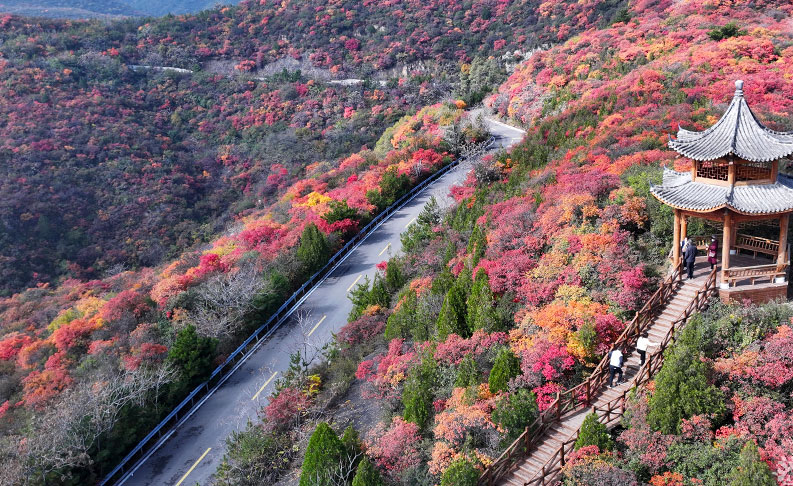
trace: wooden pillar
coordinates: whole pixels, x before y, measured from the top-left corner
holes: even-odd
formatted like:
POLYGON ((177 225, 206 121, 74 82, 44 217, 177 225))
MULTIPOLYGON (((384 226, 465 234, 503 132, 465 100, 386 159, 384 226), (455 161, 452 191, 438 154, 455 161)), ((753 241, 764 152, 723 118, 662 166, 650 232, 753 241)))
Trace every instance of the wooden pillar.
POLYGON ((730 245, 731 247, 733 228, 731 211, 725 208, 722 250, 722 270, 721 287, 726 289, 729 285, 727 279, 727 270, 729 269, 730 251, 730 245))
POLYGON ((680 222, 681 218, 679 209, 674 209, 673 237, 673 260, 672 258, 673 267, 677 268, 680 262, 681 238, 681 226, 680 222))
POLYGON ((787 241, 790 213, 786 213, 780 216, 779 224, 780 228, 779 233, 779 243, 777 263, 777 271, 781 271, 787 263, 787 241))
POLYGON ((687 236, 687 223, 688 217, 683 215, 682 214, 680 219, 681 227, 681 231, 680 229, 681 237, 681 241, 683 241, 687 236))

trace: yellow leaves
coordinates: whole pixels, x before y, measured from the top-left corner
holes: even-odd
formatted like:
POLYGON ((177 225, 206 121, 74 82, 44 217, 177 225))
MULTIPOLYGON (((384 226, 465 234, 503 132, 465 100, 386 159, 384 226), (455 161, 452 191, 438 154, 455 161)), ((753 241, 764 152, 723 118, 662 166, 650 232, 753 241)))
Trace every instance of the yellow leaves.
POLYGON ((82 317, 82 314, 77 310, 73 308, 69 308, 60 311, 56 317, 48 326, 48 331, 53 332, 59 328, 63 325, 67 324, 73 320, 77 318, 82 317))
POLYGON ((333 199, 330 197, 320 193, 313 191, 308 194, 303 202, 295 205, 301 207, 314 207, 321 204, 325 204, 329 203, 333 199))
POLYGON ((318 374, 308 376, 305 387, 305 392, 307 396, 312 397, 318 394, 321 386, 321 379, 318 374))

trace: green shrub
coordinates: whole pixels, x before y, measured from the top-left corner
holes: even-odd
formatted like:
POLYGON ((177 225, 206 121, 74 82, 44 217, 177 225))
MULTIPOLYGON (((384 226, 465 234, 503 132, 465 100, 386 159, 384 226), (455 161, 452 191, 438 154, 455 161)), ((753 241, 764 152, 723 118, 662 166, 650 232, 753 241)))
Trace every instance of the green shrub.
POLYGON ((777 484, 773 474, 768 466, 760 457, 757 446, 752 440, 748 440, 740 452, 739 463, 732 473, 729 486, 774 486, 777 484))
POLYGON ((460 363, 457 370, 457 373, 454 385, 456 387, 468 387, 478 385, 480 382, 480 374, 476 363, 471 354, 467 354, 460 363))
POLYGON ((602 451, 613 449, 613 441, 607 430, 606 426, 598 421, 597 415, 594 412, 587 415, 580 429, 579 436, 574 445, 575 450, 588 446, 595 445, 602 451))
POLYGON ((299 486, 331 486, 333 477, 338 468, 345 448, 342 442, 327 423, 321 422, 317 426, 308 443, 305 454, 300 477, 299 486))
POLYGON ((439 340, 444 340, 451 334, 456 334, 463 337, 469 337, 471 333, 466 321, 467 313, 466 295, 463 287, 456 282, 451 287, 447 293, 440 311, 436 324, 436 329, 439 340))
POLYGON ((174 343, 168 353, 167 360, 179 370, 180 374, 176 387, 183 391, 195 386, 204 380, 214 368, 213 360, 217 343, 215 339, 199 336, 194 326, 191 324, 178 331, 174 343))
POLYGON ((489 285, 489 280, 485 271, 481 268, 477 273, 467 303, 468 314, 467 319, 468 326, 473 330, 478 330, 483 329, 491 332, 500 328, 499 318, 494 307, 495 299, 489 285))
POLYGON ((465 458, 461 457, 452 462, 448 469, 443 473, 441 481, 441 486, 476 486, 480 474, 476 467, 469 461, 465 458))
POLYGON ((508 445, 518 438, 525 428, 533 423, 536 419, 539 413, 536 396, 533 392, 525 389, 518 389, 517 391, 501 399, 497 404, 493 412, 492 417, 493 421, 498 424, 501 428, 506 430, 506 434, 502 439, 502 446, 508 445))
POLYGON ((368 458, 364 457, 358 465, 356 473, 352 481, 352 486, 383 486, 383 481, 380 474, 368 458))
POLYGON ((510 349, 505 347, 498 352, 488 380, 489 389, 491 393, 495 393, 507 390, 509 381, 520 374, 520 362, 510 349))
POLYGON ((404 408, 404 420, 417 424, 422 430, 428 425, 433 411, 433 391, 436 385, 437 371, 437 366, 434 360, 433 354, 427 351, 424 355, 419 365, 411 369, 406 380, 403 392, 402 401, 404 408))
POLYGON ((708 32, 709 37, 713 40, 718 41, 728 38, 746 35, 747 31, 743 29, 740 29, 738 25, 734 22, 729 22, 723 26, 715 28, 708 32))
POLYGON ((648 422, 655 429, 667 434, 678 434, 681 420, 700 414, 712 414, 721 413, 724 409, 722 393, 714 386, 709 384, 707 380, 708 369, 706 364, 700 359, 698 325, 693 321, 683 329, 677 342, 664 352, 664 363, 655 380, 655 391, 649 401, 648 422))
POLYGON ((317 227, 314 223, 309 223, 304 229, 300 239, 300 243, 296 253, 296 257, 301 264, 304 275, 311 275, 323 267, 327 262, 331 255, 330 247, 325 236, 317 227))
POLYGON ((277 481, 284 472, 288 470, 293 453, 292 441, 287 437, 271 431, 266 431, 258 425, 254 425, 249 422, 245 430, 241 431, 233 431, 226 441, 227 450, 216 474, 216 483, 220 486, 255 486, 266 483, 277 481))

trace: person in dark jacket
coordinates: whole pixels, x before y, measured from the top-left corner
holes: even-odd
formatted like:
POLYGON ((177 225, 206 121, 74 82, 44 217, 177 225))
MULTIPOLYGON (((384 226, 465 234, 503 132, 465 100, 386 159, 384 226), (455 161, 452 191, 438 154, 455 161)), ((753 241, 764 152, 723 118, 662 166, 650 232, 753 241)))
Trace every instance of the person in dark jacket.
POLYGON ((711 242, 708 248, 708 262, 710 265, 711 271, 717 263, 718 241, 714 234, 711 238, 711 242))
POLYGON ((697 250, 696 246, 693 241, 689 240, 685 248, 684 253, 684 259, 685 265, 687 269, 688 275, 687 279, 693 279, 694 266, 697 254, 697 250))

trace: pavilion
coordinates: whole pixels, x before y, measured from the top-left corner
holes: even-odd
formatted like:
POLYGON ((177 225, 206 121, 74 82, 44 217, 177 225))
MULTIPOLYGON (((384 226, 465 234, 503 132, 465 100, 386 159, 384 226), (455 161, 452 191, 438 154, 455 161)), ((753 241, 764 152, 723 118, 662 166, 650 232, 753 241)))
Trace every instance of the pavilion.
MULTIPOLYGON (((676 139, 670 139, 668 146, 693 162, 690 172, 678 172, 664 167, 662 186, 651 186, 651 192, 658 200, 674 209, 674 236, 672 258, 675 267, 680 263, 681 240, 686 237, 688 217, 703 218, 722 228, 721 242, 720 292, 723 300, 742 299, 765 301, 786 296, 789 261, 788 228, 793 205, 793 179, 778 173, 780 160, 793 154, 793 132, 778 132, 765 127, 753 114, 743 95, 743 81, 738 80, 731 104, 717 123, 702 132, 694 132, 680 128, 676 139), (778 241, 739 233, 739 229, 770 222, 779 226, 778 241), (754 254, 753 260, 741 255, 742 251, 754 254), (767 258, 758 264, 758 256, 767 258)), ((691 237, 699 248, 706 247, 710 240, 710 235, 691 237)))

